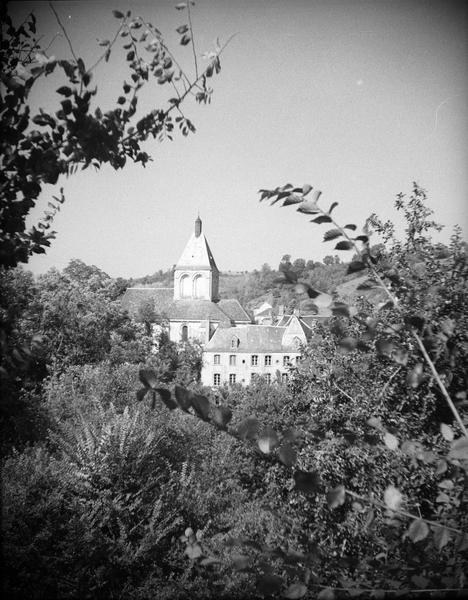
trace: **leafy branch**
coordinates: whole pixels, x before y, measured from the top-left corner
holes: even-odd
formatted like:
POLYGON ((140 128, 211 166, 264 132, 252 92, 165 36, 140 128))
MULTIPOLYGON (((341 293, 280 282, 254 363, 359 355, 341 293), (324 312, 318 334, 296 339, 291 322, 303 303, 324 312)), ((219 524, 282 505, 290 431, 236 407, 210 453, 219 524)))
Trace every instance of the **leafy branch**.
MULTIPOLYGON (((351 262, 348 269, 348 273, 353 273, 365 270, 369 271, 372 278, 369 287, 374 288, 378 286, 384 291, 389 300, 389 305, 397 309, 403 317, 404 313, 396 295, 392 293, 377 270, 378 259, 372 254, 369 242, 370 236, 368 223, 361 234, 353 237, 347 232, 357 230, 356 224, 349 224, 342 226, 332 217, 332 212, 339 203, 335 202, 330 206, 329 211, 325 211, 317 204, 322 191, 316 190, 312 195, 312 200, 305 197, 314 189, 308 183, 301 187, 295 187, 289 184, 271 190, 263 189, 259 190, 261 200, 270 199, 272 205, 282 200, 282 206, 297 205, 297 211, 307 215, 315 215, 311 222, 317 224, 332 223, 335 228, 326 232, 324 236, 324 241, 330 241, 341 237, 345 238, 335 245, 335 250, 354 250, 359 259, 351 262)), ((460 428, 464 436, 468 439, 468 432, 434 364, 425 347, 423 342, 414 325, 419 324, 420 320, 413 319, 409 324, 409 329, 419 348, 441 392, 460 428)), ((394 274, 386 273, 391 279, 394 274)), ((427 216, 426 212, 423 217, 427 216)))

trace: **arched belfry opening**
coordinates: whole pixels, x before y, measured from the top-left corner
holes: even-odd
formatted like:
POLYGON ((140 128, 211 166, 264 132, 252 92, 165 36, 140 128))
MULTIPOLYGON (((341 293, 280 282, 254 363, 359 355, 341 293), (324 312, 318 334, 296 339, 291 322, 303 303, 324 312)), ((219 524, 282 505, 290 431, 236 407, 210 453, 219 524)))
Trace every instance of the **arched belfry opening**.
POLYGON ((189 275, 188 274, 184 274, 180 279, 179 285, 180 291, 180 297, 183 298, 190 298, 191 296, 191 279, 189 275))

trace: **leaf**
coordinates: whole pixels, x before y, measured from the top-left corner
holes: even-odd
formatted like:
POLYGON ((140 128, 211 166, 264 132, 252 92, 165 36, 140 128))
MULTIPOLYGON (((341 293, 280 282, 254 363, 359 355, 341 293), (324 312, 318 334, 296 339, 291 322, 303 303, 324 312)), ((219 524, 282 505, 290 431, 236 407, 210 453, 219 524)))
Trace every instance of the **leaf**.
POLYGON ((392 434, 388 432, 386 432, 384 436, 384 442, 387 447, 392 450, 394 450, 398 449, 399 443, 398 439, 392 434))
POLYGON ((232 418, 232 412, 230 408, 222 405, 223 406, 218 406, 212 407, 212 421, 222 428, 225 428, 232 418))
POLYGON ((454 459, 468 460, 468 438, 464 437, 456 439, 451 445, 451 448, 448 455, 449 458, 454 459))
POLYGON ((201 560, 200 563, 201 566, 207 567, 211 566, 215 564, 220 564, 221 562, 220 560, 214 557, 208 557, 201 560))
POLYGON ((349 274, 363 270, 367 267, 366 266, 363 262, 359 261, 353 261, 349 263, 346 274, 349 274))
POLYGON ((354 231, 358 228, 357 227, 355 224, 348 224, 343 227, 346 229, 348 229, 354 231))
POLYGON ((211 406, 209 401, 206 397, 202 395, 196 394, 191 399, 191 403, 194 410, 198 417, 203 420, 208 420, 210 414, 210 410, 211 406))
POLYGON ((377 354, 381 356, 386 356, 390 357, 392 352, 394 348, 394 342, 387 338, 378 338, 375 342, 375 346, 377 354))
POLYGON ((232 560, 233 565, 235 570, 237 571, 241 571, 246 569, 250 566, 251 560, 249 556, 236 554, 238 555, 233 555, 232 560))
POLYGON ((333 229, 328 231, 324 234, 324 238, 323 241, 330 241, 339 237, 343 235, 341 230, 339 229, 333 229))
POLYGON ((377 282, 371 279, 367 279, 367 280, 358 285, 356 289, 359 290, 367 290, 374 289, 378 287, 380 287, 377 282))
POLYGON ((336 250, 350 250, 354 248, 354 246, 352 242, 344 240, 337 243, 335 247, 336 250))
POLYGON ((408 361, 409 355, 406 349, 402 348, 396 348, 393 353, 392 356, 393 360, 397 363, 401 365, 406 366, 406 365, 408 361))
POLYGON ((285 199, 282 205, 283 207, 291 205, 298 204, 304 201, 302 196, 298 196, 297 194, 289 194, 285 199))
POLYGON ((335 594, 333 589, 331 588, 325 588, 320 591, 317 596, 316 595, 317 600, 334 600, 335 598, 335 594))
POLYGON ((176 385, 174 390, 177 402, 182 410, 187 412, 191 405, 191 400, 192 396, 191 392, 190 392, 181 386, 176 385))
POLYGON ((148 388, 144 387, 137 391, 136 395, 137 397, 137 401, 142 401, 148 391, 148 388))
POLYGON ((331 214, 334 209, 335 208, 337 207, 339 203, 337 202, 333 202, 330 207, 328 211, 328 214, 331 214))
POLYGON ((198 558, 203 554, 201 546, 197 543, 193 543, 195 544, 188 544, 185 550, 185 554, 192 560, 194 560, 198 558))
POLYGON ((356 349, 357 345, 357 339, 349 336, 340 340, 339 345, 342 348, 347 351, 352 351, 356 349))
POLYGON ((451 427, 445 423, 441 423, 440 425, 440 429, 441 433, 445 440, 452 442, 454 438, 454 433, 451 427))
POLYGON ((307 592, 307 586, 302 583, 295 583, 290 585, 283 595, 286 598, 290 600, 297 600, 303 597, 307 592))
POLYGON ((384 501, 387 507, 392 510, 397 510, 400 508, 403 498, 401 492, 397 488, 391 485, 386 488, 384 495, 384 501))
POLYGON ((349 307, 346 303, 340 302, 334 302, 334 304, 330 307, 332 312, 334 316, 339 316, 350 317, 350 311, 349 307))
POLYGON ((342 485, 340 485, 335 488, 328 491, 326 495, 327 504, 330 509, 334 509, 344 504, 346 495, 345 491, 345 487, 342 485))
POLYGON ((411 524, 407 532, 408 537, 414 542, 420 541, 426 538, 429 532, 429 528, 425 521, 421 519, 415 519, 411 524))
POLYGON ((180 10, 182 10, 186 8, 187 4, 184 2, 182 2, 175 5, 175 9, 180 10))
POLYGON ((382 427, 381 419, 376 417, 371 417, 367 420, 367 424, 374 428, 379 430, 383 430, 383 425, 382 427))
POLYGON ((423 371, 423 367, 422 363, 417 363, 412 370, 408 372, 406 379, 406 384, 413 388, 417 388, 422 381, 424 376, 423 371))
POLYGON ((155 388, 155 391, 159 394, 161 399, 166 406, 171 410, 173 410, 177 408, 177 404, 173 398, 172 399, 171 394, 169 390, 164 388, 155 388))
POLYGON ((313 472, 309 472, 298 470, 294 473, 295 487, 294 488, 307 494, 314 494, 318 491, 320 483, 320 478, 318 472, 314 471, 313 472))
POLYGON ((62 86, 56 90, 57 93, 66 97, 69 97, 72 93, 72 91, 70 87, 66 86, 62 86))
POLYGON ((278 436, 275 430, 270 427, 266 427, 260 434, 257 441, 259 449, 265 454, 270 454, 277 446, 279 442, 278 436))
POLYGON ((329 215, 320 215, 314 219, 313 219, 309 222, 313 222, 319 224, 328 223, 333 221, 329 215))
POLYGON ((292 467, 296 463, 297 457, 297 452, 288 441, 283 441, 279 449, 278 454, 280 460, 284 465, 288 467, 292 467))
POLYGON ((418 588, 424 589, 428 587, 430 580, 427 578, 421 575, 415 575, 411 577, 412 584, 413 583, 418 588))
POLYGON ((124 14, 118 10, 113 10, 112 13, 115 18, 120 19, 124 18, 124 14))
POLYGON ((145 387, 150 388, 154 388, 158 385, 158 381, 157 377, 155 373, 152 369, 146 369, 144 368, 139 370, 139 378, 145 387))
POLYGON ((283 583, 283 579, 277 575, 263 574, 257 581, 257 588, 259 592, 265 595, 271 595, 280 592, 283 583))
POLYGON ((176 32, 182 35, 183 34, 187 32, 189 28, 188 29, 188 25, 182 25, 176 28, 176 32))
POLYGON ((241 422, 238 428, 238 436, 245 440, 248 439, 254 439, 258 432, 259 424, 257 418, 250 416, 252 417, 248 417, 241 422))
POLYGON ((188 34, 186 33, 181 37, 180 44, 184 46, 188 44, 191 40, 191 36, 188 34))
POLYGON ((304 184, 302 187, 302 192, 304 196, 308 194, 313 188, 310 184, 304 184))
POLYGON ((321 212, 315 200, 304 200, 296 211, 306 214, 316 214, 320 212, 321 212))

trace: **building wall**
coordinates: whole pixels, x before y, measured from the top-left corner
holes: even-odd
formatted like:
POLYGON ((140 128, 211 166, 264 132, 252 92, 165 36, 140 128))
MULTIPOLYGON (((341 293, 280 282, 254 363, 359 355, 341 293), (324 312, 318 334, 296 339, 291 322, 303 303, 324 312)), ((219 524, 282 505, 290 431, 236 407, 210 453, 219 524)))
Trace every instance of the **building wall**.
POLYGON ((289 364, 295 365, 300 356, 299 352, 292 350, 288 351, 271 353, 267 352, 251 352, 247 353, 235 352, 204 352, 201 379, 202 384, 211 387, 215 385, 214 378, 215 373, 220 375, 220 386, 225 383, 230 384, 230 375, 236 375, 236 382, 245 385, 251 384, 252 374, 259 376, 269 374, 272 382, 277 380, 277 370, 282 375, 286 376, 289 372, 288 364, 284 364, 284 357, 289 357, 289 364), (265 356, 271 356, 271 364, 265 365, 265 356), (257 356, 257 364, 252 366, 252 355, 257 356), (230 356, 235 356, 235 365, 230 364, 230 356), (219 356, 219 364, 215 364, 215 355, 219 356))
POLYGON ((212 272, 209 270, 198 270, 194 271, 186 270, 176 270, 174 274, 174 300, 185 299, 199 299, 212 300, 213 293, 212 286, 212 272))
POLYGON ((203 321, 196 321, 170 320, 169 325, 169 339, 174 342, 179 342, 183 341, 182 336, 182 329, 185 325, 187 328, 187 334, 188 340, 196 340, 203 344, 206 344, 213 333, 217 326, 217 323, 211 323, 207 320, 203 321))

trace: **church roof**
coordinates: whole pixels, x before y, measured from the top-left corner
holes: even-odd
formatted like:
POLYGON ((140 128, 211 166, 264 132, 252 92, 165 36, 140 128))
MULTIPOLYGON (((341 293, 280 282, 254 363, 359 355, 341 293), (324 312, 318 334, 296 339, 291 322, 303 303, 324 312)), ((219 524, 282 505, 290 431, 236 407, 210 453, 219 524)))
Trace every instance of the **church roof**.
POLYGON ((229 324, 231 323, 231 319, 220 308, 216 303, 209 300, 197 299, 181 299, 173 302, 169 310, 169 317, 171 320, 186 321, 201 321, 206 320, 222 322, 229 324))
POLYGON ((155 312, 160 315, 165 314, 173 302, 173 297, 174 293, 173 288, 131 287, 133 288, 127 288, 121 300, 123 308, 129 312, 132 316, 136 316, 139 308, 143 303, 149 300, 153 300, 154 304, 155 312))
POLYGON ((200 299, 187 299, 173 300, 173 288, 132 287, 127 289, 122 298, 122 306, 133 316, 137 315, 139 307, 149 300, 153 301, 156 314, 161 315, 173 320, 201 321, 206 320, 214 321, 229 325, 233 322, 251 322, 251 319, 236 299, 228 299, 217 302, 200 299))
POLYGON ((219 328, 216 330, 211 339, 205 347, 205 351, 214 352, 228 352, 233 353, 237 352, 248 353, 278 352, 295 351, 295 349, 290 346, 283 345, 283 337, 287 327, 256 325, 247 325, 241 327, 219 328), (239 341, 235 348, 232 347, 232 339, 235 337, 239 341))
POLYGON ((218 303, 219 308, 226 314, 228 315, 230 319, 236 322, 240 322, 245 321, 251 324, 252 319, 242 306, 237 299, 221 299, 218 303))
POLYGON ((176 265, 176 269, 180 270, 189 269, 194 269, 198 270, 202 269, 206 269, 218 271, 213 255, 206 239, 202 231, 202 220, 198 217, 195 223, 195 229, 190 238, 176 265))

